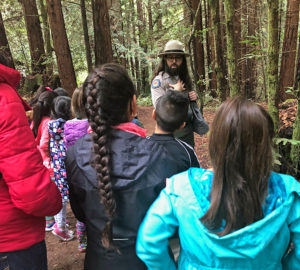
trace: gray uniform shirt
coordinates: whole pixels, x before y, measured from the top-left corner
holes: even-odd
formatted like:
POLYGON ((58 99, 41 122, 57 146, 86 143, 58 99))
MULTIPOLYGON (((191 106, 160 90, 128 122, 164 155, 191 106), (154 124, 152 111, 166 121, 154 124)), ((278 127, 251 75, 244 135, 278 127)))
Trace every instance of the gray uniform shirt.
POLYGON ((163 96, 169 90, 174 90, 173 88, 168 85, 171 84, 176 84, 179 78, 178 76, 170 76, 168 73, 164 72, 161 71, 153 80, 151 85, 151 89, 152 103, 154 107, 155 108, 156 108, 156 104, 159 97, 163 96))
MULTIPOLYGON (((173 89, 173 88, 168 85, 171 84, 176 84, 179 79, 179 76, 171 76, 166 72, 161 71, 153 80, 151 84, 151 91, 152 103, 154 107, 155 108, 156 108, 156 104, 159 97, 163 96, 166 92, 170 90, 173 91, 177 91, 173 89)), ((190 122, 187 119, 187 124, 184 128, 180 130, 175 132, 175 136, 179 138, 186 135, 186 134, 193 133, 193 130, 190 122)), ((192 112, 191 111, 189 107, 188 118, 189 120, 191 117, 192 112)), ((187 95, 188 89, 184 91, 187 95)))

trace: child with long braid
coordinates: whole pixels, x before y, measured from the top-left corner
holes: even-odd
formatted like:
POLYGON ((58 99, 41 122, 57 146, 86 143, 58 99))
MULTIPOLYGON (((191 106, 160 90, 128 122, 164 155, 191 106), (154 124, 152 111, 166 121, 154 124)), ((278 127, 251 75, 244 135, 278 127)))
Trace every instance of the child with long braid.
POLYGON ((118 64, 108 63, 94 69, 87 78, 83 86, 84 92, 83 99, 89 123, 93 132, 78 139, 73 146, 68 147, 66 163, 70 192, 70 201, 72 209, 77 219, 85 223, 87 231, 87 247, 85 261, 85 269, 135 270, 146 269, 145 265, 136 255, 135 249, 137 232, 139 226, 147 210, 165 185, 165 178, 178 172, 176 161, 163 146, 146 138, 146 131, 142 128, 131 122, 136 113, 136 98, 134 86, 125 69, 118 64))

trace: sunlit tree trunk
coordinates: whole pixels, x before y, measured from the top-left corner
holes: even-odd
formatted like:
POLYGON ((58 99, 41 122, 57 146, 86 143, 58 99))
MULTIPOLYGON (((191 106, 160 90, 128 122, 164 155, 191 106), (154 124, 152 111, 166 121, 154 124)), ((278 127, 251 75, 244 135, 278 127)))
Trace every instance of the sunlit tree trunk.
POLYGON ((5 55, 9 63, 8 62, 9 67, 14 68, 15 68, 12 55, 11 53, 9 44, 7 38, 5 29, 1 12, 1 9, 0 11, 0 54, 1 54, 5 55))
POLYGON ((278 62, 279 48, 278 25, 279 20, 278 14, 279 0, 267 0, 268 6, 268 76, 267 74, 268 82, 268 110, 274 122, 275 131, 277 134, 278 128, 278 62))
POLYGON ((93 6, 94 35, 95 47, 95 66, 100 65, 108 62, 112 62, 113 58, 112 45, 111 41, 110 24, 109 15, 106 0, 92 0, 93 6))
POLYGON ((32 69, 32 74, 44 73, 45 69, 45 64, 42 63, 45 59, 45 53, 43 37, 39 18, 37 6, 35 0, 20 0, 23 8, 27 33, 29 44, 32 63, 31 65, 32 69))
POLYGON ((282 56, 280 72, 279 89, 279 100, 284 101, 286 96, 285 92, 288 87, 292 87, 293 85, 295 67, 295 63, 297 44, 298 25, 299 17, 299 0, 288 0, 287 3, 286 19, 284 37, 282 51, 282 56))
POLYGON ((70 96, 71 96, 75 88, 77 87, 75 74, 72 59, 69 45, 67 37, 63 15, 62 11, 61 0, 47 0, 47 6, 48 14, 51 30, 53 43, 56 56, 59 74, 62 85, 68 92, 70 96))

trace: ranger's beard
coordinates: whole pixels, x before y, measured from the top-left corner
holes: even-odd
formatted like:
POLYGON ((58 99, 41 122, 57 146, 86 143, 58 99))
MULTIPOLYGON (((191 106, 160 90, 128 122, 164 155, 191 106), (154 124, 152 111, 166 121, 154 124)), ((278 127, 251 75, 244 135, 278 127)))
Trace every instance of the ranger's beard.
POLYGON ((171 76, 179 76, 181 75, 183 70, 183 66, 182 63, 179 67, 175 62, 176 67, 170 67, 166 64, 168 63, 165 63, 165 72, 166 72, 171 76))

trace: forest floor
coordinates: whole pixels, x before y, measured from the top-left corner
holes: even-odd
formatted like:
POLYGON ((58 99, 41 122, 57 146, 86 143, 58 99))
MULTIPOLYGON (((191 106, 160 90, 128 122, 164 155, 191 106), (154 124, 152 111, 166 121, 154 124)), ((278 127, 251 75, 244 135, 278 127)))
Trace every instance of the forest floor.
MULTIPOLYGON (((48 255, 48 270, 82 270, 83 266, 84 258, 85 254, 79 252, 77 248, 78 244, 77 238, 67 242, 62 242, 50 232, 46 232, 46 240, 48 255)), ((197 155, 202 168, 208 168, 211 166, 210 161, 208 155, 208 136, 206 135, 200 136, 195 133, 195 151, 197 155)), ((147 135, 151 135, 153 133, 155 124, 154 120, 152 118, 152 114, 153 106, 145 107, 138 107, 138 115, 139 119, 147 130, 147 135)), ((76 220, 73 215, 70 207, 68 207, 67 216, 70 222, 70 229, 75 231, 76 220)), ((206 121, 210 124, 212 122, 214 114, 214 109, 204 109, 204 117, 206 121)))

